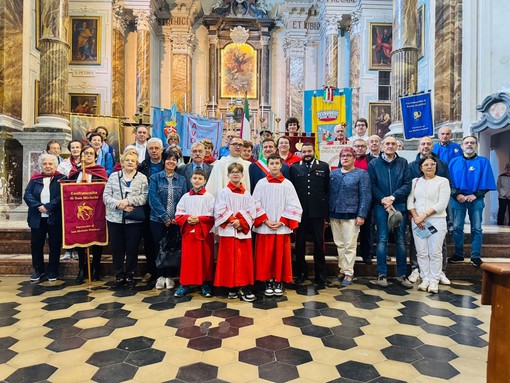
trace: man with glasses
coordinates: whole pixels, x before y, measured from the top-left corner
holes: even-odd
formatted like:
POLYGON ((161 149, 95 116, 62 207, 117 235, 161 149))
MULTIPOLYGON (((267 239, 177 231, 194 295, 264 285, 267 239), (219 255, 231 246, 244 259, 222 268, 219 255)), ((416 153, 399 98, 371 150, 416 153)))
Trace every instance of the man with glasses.
MULTIPOLYGON (((212 168, 206 187, 207 191, 216 197, 219 191, 226 187, 229 181, 228 174, 228 166, 235 162, 243 165, 244 169, 248 169, 251 164, 250 162, 242 159, 241 154, 243 147, 243 140, 239 137, 233 137, 229 145, 229 149, 230 153, 216 162, 212 168)), ((250 183, 249 172, 246 170, 243 173, 242 183, 246 190, 250 190, 250 183)))
POLYGON ((355 123, 354 128, 354 132, 355 134, 353 136, 349 137, 349 141, 354 141, 357 139, 362 139, 366 141, 367 142, 369 138, 367 134, 368 124, 367 120, 364 118, 358 118, 355 123))
MULTIPOLYGON (((447 164, 443 161, 437 158, 435 154, 432 153, 432 139, 427 136, 420 138, 418 146, 418 153, 415 160, 409 164, 411 176, 411 179, 419 178, 423 175, 420 169, 419 163, 422 158, 429 155, 436 158, 436 175, 445 178, 449 180, 451 185, 451 179, 447 164)), ((420 276, 420 272, 418 264, 417 255, 414 241, 414 237, 412 234, 411 222, 408 222, 409 229, 411 234, 410 239, 410 246, 409 246, 411 266, 411 273, 408 277, 408 279, 411 283, 415 283, 420 276)), ((445 273, 447 261, 447 256, 446 239, 443 245, 443 259, 442 270, 439 283, 445 285, 449 285, 451 284, 450 280, 446 277, 445 273)))
POLYGON ((486 157, 478 156, 476 152, 477 148, 477 139, 473 136, 468 136, 463 138, 462 144, 463 156, 452 159, 449 165, 449 170, 451 175, 452 183, 450 203, 453 215, 453 228, 452 237, 454 244, 454 255, 448 259, 448 263, 460 263, 464 262, 464 230, 466 211, 469 216, 471 231, 471 264, 478 268, 483 262, 481 259, 482 233, 482 218, 483 210, 485 205, 484 200, 485 195, 488 191, 496 190, 496 185, 494 175, 489 161, 486 157))
MULTIPOLYGON (((249 172, 251 191, 252 195, 255 188, 256 184, 262 179, 269 175, 270 173, 268 166, 267 160, 270 155, 276 153, 276 144, 272 138, 266 138, 261 142, 262 150, 262 157, 257 161, 249 166, 249 172)), ((290 171, 288 165, 282 161, 281 173, 286 179, 290 179, 290 171)))
POLYGON ((442 127, 438 133, 439 143, 434 144, 432 151, 437 157, 446 163, 449 164, 453 158, 462 156, 462 147, 458 144, 452 140, 452 130, 448 127, 442 127))
POLYGON ((229 155, 230 153, 230 144, 233 138, 237 136, 236 135, 234 131, 230 130, 226 132, 226 144, 219 149, 219 159, 221 159, 221 158, 229 155))

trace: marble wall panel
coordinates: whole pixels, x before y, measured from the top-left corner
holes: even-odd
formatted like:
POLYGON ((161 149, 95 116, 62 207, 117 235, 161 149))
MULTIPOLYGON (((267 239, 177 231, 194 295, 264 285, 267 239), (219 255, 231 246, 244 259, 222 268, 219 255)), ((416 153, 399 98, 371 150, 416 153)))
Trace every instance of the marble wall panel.
POLYGON ((143 108, 143 113, 150 113, 150 32, 147 30, 138 30, 137 33, 137 83, 136 94, 137 108, 140 104, 143 108))
MULTIPOLYGON (((172 56, 172 97, 179 111, 190 111, 191 101, 191 81, 187 80, 191 78, 190 67, 191 69, 191 58, 187 55, 180 54, 172 56)), ((214 102, 218 102, 217 98, 214 102)))
POLYGON ((327 35, 325 41, 325 84, 330 86, 337 87, 338 83, 338 35, 327 35))
POLYGON ((19 48, 23 46, 23 0, 5 0, 5 6, 0 8, 0 114, 6 114, 16 118, 21 119, 22 111, 22 78, 20 74, 22 71, 22 49, 19 48))
POLYGON ((294 116, 302 119, 303 109, 303 103, 304 81, 304 57, 291 57, 289 60, 289 97, 288 112, 287 117, 294 116))
POLYGON ((125 43, 123 34, 118 29, 113 29, 112 44, 112 116, 125 116, 125 43))
POLYGON ((359 104, 360 82, 360 36, 359 32, 351 35, 350 46, 350 86, 352 89, 352 120, 355 121, 359 116, 359 104))
POLYGON ((50 38, 63 41, 67 41, 68 37, 68 25, 69 21, 68 16, 68 1, 62 0, 43 0, 41 6, 41 16, 42 38, 50 38))
POLYGON ((392 52, 392 74, 391 78, 392 90, 392 104, 391 109, 392 121, 402 121, 401 110, 401 106, 399 96, 406 94, 411 94, 416 92, 417 67, 418 53, 417 48, 405 48, 392 52))
POLYGON ((41 39, 41 52, 40 65, 41 69, 40 76, 39 107, 39 115, 53 115, 67 117, 66 113, 69 109, 68 94, 68 56, 69 46, 65 43, 56 40, 48 39, 41 39))

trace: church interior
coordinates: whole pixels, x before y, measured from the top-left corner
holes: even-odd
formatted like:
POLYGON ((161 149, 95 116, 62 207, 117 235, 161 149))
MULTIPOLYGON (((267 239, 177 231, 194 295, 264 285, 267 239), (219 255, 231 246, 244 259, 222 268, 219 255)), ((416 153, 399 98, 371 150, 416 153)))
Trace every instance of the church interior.
MULTIPOLYGON (((439 129, 449 126, 457 143, 469 134, 478 137, 478 154, 489 158, 496 178, 510 160, 510 55, 505 37, 510 17, 510 3, 492 0, 8 0, 0 2, 0 350, 0 380, 7 382, 267 382, 497 382, 487 370, 491 316, 490 302, 482 300, 482 271, 452 267, 452 283, 435 294, 403 289, 395 284, 384 290, 363 272, 348 289, 337 284, 324 290, 290 284, 281 298, 265 298, 262 293, 254 303, 227 300, 222 294, 206 299, 197 294, 177 299, 170 290, 156 291, 141 284, 132 289, 115 289, 108 280, 78 286, 71 278, 31 285, 26 276, 31 265, 27 207, 21 198, 48 140, 58 140, 64 150, 72 139, 82 139, 91 126, 106 125, 119 151, 134 141, 133 127, 139 124, 155 127, 156 111, 169 110, 221 123, 219 142, 222 146, 228 131, 240 131, 245 113, 251 122, 249 136, 257 144, 260 131, 269 130, 277 137, 285 134, 285 120, 297 116, 304 136, 312 132, 307 94, 325 94, 328 88, 349 96, 342 113, 349 136, 356 118, 369 120, 369 134, 377 134, 379 115, 390 115, 384 134, 404 141, 406 159, 416 157, 417 140, 405 140, 400 97, 416 94, 430 94, 435 143, 439 129)), ((507 263, 510 228, 496 226, 498 195, 491 191, 485 199, 483 256, 507 263)), ((76 268, 72 260, 61 263, 70 276, 76 268)))

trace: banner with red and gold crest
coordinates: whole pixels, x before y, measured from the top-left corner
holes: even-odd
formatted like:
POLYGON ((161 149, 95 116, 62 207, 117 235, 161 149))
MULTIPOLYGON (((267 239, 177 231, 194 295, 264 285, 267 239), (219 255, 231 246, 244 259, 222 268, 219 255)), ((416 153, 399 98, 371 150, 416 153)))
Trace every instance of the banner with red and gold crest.
POLYGON ((61 183, 61 199, 63 219, 63 248, 67 249, 77 247, 87 247, 93 245, 99 245, 103 246, 108 244, 108 237, 107 226, 105 217, 106 213, 106 209, 103 200, 103 193, 106 183, 102 182, 94 182, 90 183, 61 183))

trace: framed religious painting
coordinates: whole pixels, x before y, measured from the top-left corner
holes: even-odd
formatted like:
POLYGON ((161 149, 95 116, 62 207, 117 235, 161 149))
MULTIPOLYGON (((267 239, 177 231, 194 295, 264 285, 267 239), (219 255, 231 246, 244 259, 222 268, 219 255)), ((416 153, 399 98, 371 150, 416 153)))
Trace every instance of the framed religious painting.
POLYGON ((70 112, 78 114, 99 115, 99 111, 100 95, 98 94, 69 93, 70 107, 70 112))
POLYGON ((369 69, 374 70, 391 70, 392 37, 392 23, 370 23, 369 34, 369 69))
POLYGON ((253 99, 257 98, 257 73, 258 69, 257 52, 251 45, 246 43, 242 44, 230 43, 221 50, 220 61, 220 98, 243 98, 246 92, 248 99, 253 99))
POLYGON ((369 103, 369 135, 377 135, 382 138, 390 131, 391 119, 391 103, 369 103))
POLYGON ((425 5, 423 4, 418 8, 417 13, 417 18, 416 41, 416 45, 418 49, 418 59, 420 59, 424 56, 425 40, 425 5))
POLYGON ((77 65, 96 65, 101 64, 101 56, 100 58, 102 37, 101 32, 101 17, 85 16, 70 16, 70 33, 69 40, 71 44, 70 56, 71 54, 70 64, 77 65))

